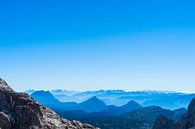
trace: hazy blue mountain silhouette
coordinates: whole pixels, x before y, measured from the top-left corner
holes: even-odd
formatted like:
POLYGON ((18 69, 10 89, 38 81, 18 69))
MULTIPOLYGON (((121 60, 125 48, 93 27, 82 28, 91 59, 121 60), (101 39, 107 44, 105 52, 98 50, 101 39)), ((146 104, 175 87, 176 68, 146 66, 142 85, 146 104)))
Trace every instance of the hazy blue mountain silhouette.
POLYGON ((106 107, 108 108, 103 112, 107 112, 114 115, 121 115, 128 112, 134 111, 138 109, 142 108, 142 106, 136 102, 131 100, 131 102, 130 100, 127 104, 120 106, 116 106, 112 105, 106 107))
POLYGON ((31 94, 31 95, 33 98, 42 104, 55 110, 59 112, 77 110, 80 114, 79 110, 87 113, 98 112, 103 112, 110 115, 110 114, 115 115, 120 115, 127 112, 133 111, 142 107, 140 105, 134 101, 131 101, 126 104, 122 106, 117 106, 111 105, 107 106, 103 101, 94 96, 80 103, 70 102, 61 102, 57 99, 48 91, 36 91, 31 94))
POLYGON ((106 109, 107 105, 102 101, 96 97, 95 96, 83 102, 78 104, 74 102, 61 102, 54 97, 49 91, 36 91, 32 93, 31 96, 33 98, 40 103, 55 110, 81 110, 87 112, 87 113, 92 112, 98 112, 106 109))
POLYGON ((32 93, 31 96, 37 101, 44 105, 46 105, 50 107, 51 106, 56 106, 56 107, 61 105, 61 103, 48 91, 36 91, 32 93))
POLYGON ((69 110, 76 109, 77 103, 73 102, 61 102, 54 97, 49 91, 36 91, 32 93, 31 96, 33 98, 37 101, 43 105, 53 109, 56 110, 69 110))
MULTIPOLYGON (((67 111, 63 110, 57 111, 60 115, 69 119, 76 119, 78 120, 83 119, 81 120, 86 119, 95 119, 93 120, 101 118, 102 119, 108 118, 116 116, 119 116, 123 114, 128 112, 132 112, 141 108, 143 107, 137 103, 133 101, 131 101, 126 104, 122 106, 117 106, 111 105, 107 106, 105 110, 97 112, 87 112, 80 110, 67 111)), ((92 99, 91 97, 90 101, 94 99, 98 99, 93 97, 92 99)), ((89 100, 87 100, 87 104, 89 101, 89 100)))
POLYGON ((166 109, 170 109, 172 110, 178 108, 185 107, 186 109, 188 105, 191 100, 191 99, 195 98, 195 94, 190 94, 175 92, 152 91, 133 91, 113 90, 107 90, 89 91, 81 92, 65 91, 61 90, 55 91, 56 90, 52 91, 52 92, 55 97, 62 102, 68 102, 70 101, 79 103, 88 99, 94 96, 95 96, 106 103, 108 105, 112 105, 119 106, 123 105, 127 103, 131 100, 133 100, 137 102, 143 106, 159 106, 166 109))
POLYGON ((177 118, 181 118, 187 111, 187 109, 185 108, 181 108, 173 110, 174 114, 175 112, 175 117, 177 118))
POLYGON ((162 107, 155 106, 152 106, 148 107, 144 107, 134 111, 118 116, 110 114, 107 112, 103 112, 88 113, 81 111, 75 111, 57 112, 63 117, 65 117, 72 120, 76 120, 74 119, 84 122, 89 123, 95 126, 95 125, 101 128, 102 129, 120 129, 129 129, 133 128, 138 129, 144 128, 148 129, 152 128, 154 122, 158 117, 163 115, 170 119, 177 120, 181 118, 184 114, 183 109, 178 109, 173 111, 161 108, 162 107))
POLYGON ((95 96, 83 102, 78 104, 78 106, 77 106, 79 110, 82 110, 86 112, 99 112, 106 109, 107 105, 102 101, 95 96))
MULTIPOLYGON (((152 127, 154 122, 158 117, 163 115, 170 119, 176 120, 180 118, 185 114, 186 110, 186 109, 182 108, 174 110, 172 110, 164 109, 158 106, 153 106, 143 107, 140 105, 135 101, 130 101, 124 105, 121 106, 107 105, 101 100, 97 97, 95 96, 88 99, 80 103, 69 102, 67 103, 61 102, 54 97, 50 92, 46 91, 37 91, 39 92, 34 92, 31 96, 41 103, 51 108, 57 112, 57 113, 63 117, 73 120, 78 120, 83 122, 92 124, 92 125, 100 127, 102 129, 106 129, 108 128, 113 129, 118 128, 122 129, 133 128, 139 129, 137 128, 150 128, 152 127)), ((164 103, 166 102, 165 100, 164 103)))

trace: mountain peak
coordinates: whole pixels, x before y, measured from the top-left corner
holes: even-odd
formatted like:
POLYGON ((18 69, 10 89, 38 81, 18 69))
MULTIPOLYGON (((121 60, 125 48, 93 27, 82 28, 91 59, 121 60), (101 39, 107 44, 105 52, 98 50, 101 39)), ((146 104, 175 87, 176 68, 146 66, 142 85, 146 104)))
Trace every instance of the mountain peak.
POLYGON ((96 112, 104 110, 106 108, 106 104, 101 100, 99 99, 95 96, 93 96, 93 97, 79 104, 79 108, 87 112, 96 112))
POLYGON ((133 108, 134 109, 138 109, 142 107, 141 105, 136 102, 132 100, 130 101, 126 104, 120 107, 133 108))
POLYGON ((54 95, 49 92, 50 91, 45 91, 41 90, 40 91, 36 91, 31 94, 31 97, 35 99, 37 101, 45 106, 52 108, 52 105, 55 105, 56 107, 60 106, 60 104, 59 100, 58 100, 53 96, 54 95))
POLYGON ((103 104, 104 103, 106 105, 104 102, 95 96, 92 97, 87 100, 81 103, 95 103, 93 104, 98 103, 102 103, 103 104))
POLYGON ((39 90, 41 91, 36 91, 31 94, 32 95, 40 95, 46 97, 54 97, 49 91, 39 90))
POLYGON ((100 100, 95 96, 94 96, 89 99, 90 100, 100 100))
POLYGON ((126 104, 138 104, 136 101, 132 100, 131 100, 126 104))
POLYGON ((42 91, 36 91, 31 94, 32 97, 36 100, 43 99, 44 102, 46 98, 47 99, 51 101, 52 100, 53 101, 55 101, 60 102, 53 96, 54 95, 49 92, 50 91, 45 91, 41 90, 42 91))
POLYGON ((14 90, 10 87, 9 86, 4 80, 0 78, 0 91, 5 92, 14 92, 14 90))

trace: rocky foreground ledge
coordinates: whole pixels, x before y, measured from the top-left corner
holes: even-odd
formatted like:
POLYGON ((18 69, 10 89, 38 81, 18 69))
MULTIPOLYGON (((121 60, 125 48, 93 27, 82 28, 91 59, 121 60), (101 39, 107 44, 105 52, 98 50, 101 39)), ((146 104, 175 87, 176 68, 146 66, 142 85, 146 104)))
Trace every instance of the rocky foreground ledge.
POLYGON ((87 124, 83 124, 78 121, 71 121, 64 119, 63 119, 56 114, 56 113, 49 109, 41 105, 30 97, 30 96, 24 93, 18 93, 8 86, 8 85, 4 80, 0 79, 0 129, 99 129, 87 124))

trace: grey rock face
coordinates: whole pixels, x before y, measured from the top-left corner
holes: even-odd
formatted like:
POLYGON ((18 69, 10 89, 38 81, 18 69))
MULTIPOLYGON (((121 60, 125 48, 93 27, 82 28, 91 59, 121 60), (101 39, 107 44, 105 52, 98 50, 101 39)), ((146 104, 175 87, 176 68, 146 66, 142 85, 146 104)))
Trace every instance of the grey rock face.
POLYGON ((64 119, 60 118, 56 113, 49 109, 41 105, 35 101, 25 93, 18 93, 11 89, 8 85, 4 80, 0 79, 0 129, 98 129, 87 124, 83 124, 78 121, 71 121, 64 119))

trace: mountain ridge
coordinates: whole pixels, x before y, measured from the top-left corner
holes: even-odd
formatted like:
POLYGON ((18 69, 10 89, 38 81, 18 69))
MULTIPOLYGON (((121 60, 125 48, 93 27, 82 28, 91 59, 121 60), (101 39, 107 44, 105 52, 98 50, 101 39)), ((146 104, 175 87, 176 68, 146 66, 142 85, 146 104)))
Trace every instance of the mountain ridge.
POLYGON ((31 94, 31 96, 36 100, 42 104, 51 108, 56 111, 61 112, 66 111, 77 110, 81 110, 86 112, 87 113, 98 112, 102 112, 109 113, 113 115, 121 115, 124 113, 130 112, 136 110, 140 108, 142 108, 142 106, 136 102, 132 100, 131 100, 127 103, 126 104, 121 106, 107 105, 101 100, 95 96, 92 97, 80 103, 70 102, 61 102, 57 99, 48 91, 37 91, 31 94))
POLYGON ((105 109, 107 105, 101 100, 99 99, 95 96, 93 96, 93 97, 85 101, 83 101, 83 102, 78 104, 78 109, 81 110, 86 111, 88 113, 93 112, 97 112, 101 111, 105 109))
MULTIPOLYGON (((111 105, 120 106, 124 105, 130 101, 130 100, 134 100, 135 101, 143 106, 159 106, 163 108, 172 110, 184 107, 185 108, 187 108, 189 103, 190 103, 191 99, 195 98, 195 94, 176 92, 170 92, 164 91, 166 92, 160 91, 133 91, 113 90, 108 90, 88 91, 79 91, 81 92, 73 91, 68 91, 58 90, 56 91, 54 90, 49 91, 53 94, 53 96, 61 102, 73 102, 80 103, 94 96, 95 96, 106 103, 106 105, 111 105), (166 102, 167 103, 162 103, 162 102, 166 102)), ((29 90, 29 94, 33 93, 29 90)))

